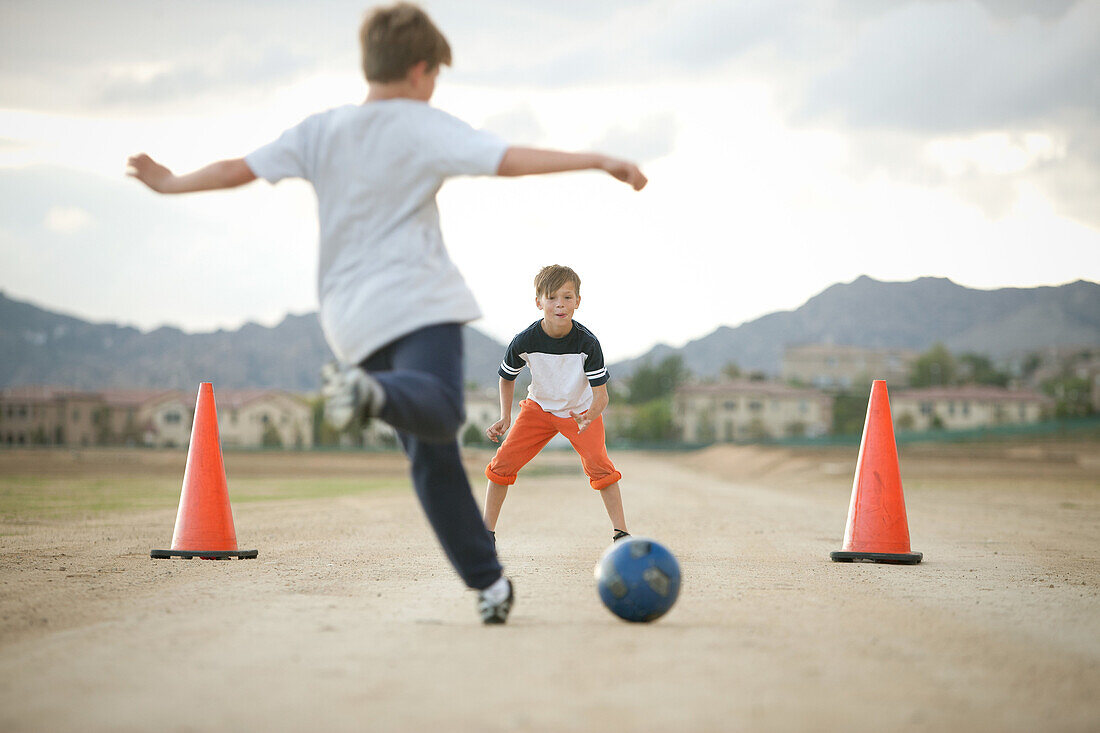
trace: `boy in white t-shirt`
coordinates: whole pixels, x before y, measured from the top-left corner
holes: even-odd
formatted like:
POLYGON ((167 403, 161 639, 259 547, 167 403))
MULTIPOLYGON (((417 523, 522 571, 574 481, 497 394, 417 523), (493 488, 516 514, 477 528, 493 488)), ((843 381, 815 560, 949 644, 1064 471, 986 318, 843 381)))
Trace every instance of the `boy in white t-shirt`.
POLYGON ((427 516, 448 558, 468 586, 478 591, 478 608, 484 623, 504 623, 512 604, 513 590, 500 565, 461 463, 456 435, 464 420, 461 325, 481 316, 478 306, 443 245, 435 196, 446 178, 461 175, 513 176, 599 168, 640 191, 647 179, 634 164, 604 156, 514 147, 428 105, 441 65, 452 63, 448 41, 419 7, 403 3, 372 10, 360 28, 363 68, 370 89, 366 101, 314 114, 246 157, 219 161, 180 177, 142 153, 129 159, 130 174, 161 194, 237 187, 261 177, 273 183, 288 177, 305 178, 317 194, 320 231, 319 293, 321 326, 334 353, 349 369, 325 369, 326 418, 339 428, 378 417, 394 427, 410 459, 413 484, 427 516))

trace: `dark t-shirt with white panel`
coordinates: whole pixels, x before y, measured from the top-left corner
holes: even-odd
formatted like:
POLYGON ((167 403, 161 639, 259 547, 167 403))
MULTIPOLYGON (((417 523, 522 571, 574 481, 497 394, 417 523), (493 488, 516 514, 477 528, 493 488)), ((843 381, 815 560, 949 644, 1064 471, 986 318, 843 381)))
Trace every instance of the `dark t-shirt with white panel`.
POLYGON ((609 378, 599 340, 589 330, 577 321, 573 321, 571 332, 560 338, 551 337, 543 330, 540 319, 513 338, 498 371, 499 376, 510 381, 515 380, 525 365, 530 368, 532 379, 527 396, 545 410, 559 417, 570 417, 570 412, 582 413, 590 408, 593 398, 592 387, 605 384, 609 378))

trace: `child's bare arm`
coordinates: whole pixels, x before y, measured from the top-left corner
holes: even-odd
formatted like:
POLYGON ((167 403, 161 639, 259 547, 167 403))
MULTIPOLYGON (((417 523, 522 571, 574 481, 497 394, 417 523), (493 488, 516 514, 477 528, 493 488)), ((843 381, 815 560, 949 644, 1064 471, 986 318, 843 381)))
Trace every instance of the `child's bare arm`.
POLYGON ((511 425, 511 410, 514 397, 515 385, 514 381, 499 378, 498 385, 501 409, 501 419, 486 429, 486 435, 492 442, 497 443, 511 425))
POLYGON ((127 174, 137 179, 158 193, 180 193, 231 188, 253 181, 256 177, 243 158, 218 161, 186 175, 178 176, 165 167, 143 153, 129 158, 127 174))
POLYGON ((518 147, 510 147, 505 153, 497 171, 498 176, 517 176, 592 169, 603 170, 619 180, 629 184, 636 190, 640 190, 647 184, 647 179, 638 166, 631 162, 593 153, 574 153, 542 149, 518 147))
POLYGON ((571 411, 570 414, 578 425, 578 432, 582 432, 594 421, 600 416, 609 403, 609 395, 605 384, 592 387, 593 395, 593 402, 589 409, 585 413, 581 414, 575 413, 571 411))

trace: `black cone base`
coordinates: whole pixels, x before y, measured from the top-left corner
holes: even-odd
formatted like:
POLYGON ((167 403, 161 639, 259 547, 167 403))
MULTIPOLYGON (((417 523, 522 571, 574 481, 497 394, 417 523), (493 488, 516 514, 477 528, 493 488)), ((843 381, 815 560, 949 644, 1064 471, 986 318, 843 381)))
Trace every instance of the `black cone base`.
POLYGON ((199 558, 206 559, 252 559, 258 557, 258 550, 236 551, 194 551, 172 550, 154 550, 150 550, 150 557, 156 559, 164 559, 176 557, 183 559, 199 558))
POLYGON ((831 559, 835 562, 873 562, 893 564, 903 564, 912 565, 920 563, 923 557, 923 553, 916 552, 904 553, 882 553, 839 551, 830 552, 831 559))

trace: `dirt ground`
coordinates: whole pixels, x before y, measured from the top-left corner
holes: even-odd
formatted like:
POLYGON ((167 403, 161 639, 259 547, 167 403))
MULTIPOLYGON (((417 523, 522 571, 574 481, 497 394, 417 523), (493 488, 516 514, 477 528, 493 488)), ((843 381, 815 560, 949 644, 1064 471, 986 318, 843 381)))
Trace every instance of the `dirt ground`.
MULTIPOLYGON (((12 484, 54 486, 75 478, 108 488, 148 481, 164 487, 151 499, 66 513, 44 508, 8 510, 0 521, 0 731, 846 731, 1100 731, 1100 448, 1097 444, 1015 443, 970 446, 902 446, 901 467, 913 549, 924 553, 924 562, 914 567, 831 563, 827 554, 841 546, 857 449, 799 450, 723 447, 692 453, 616 453, 631 531, 658 538, 678 556, 683 570, 683 592, 670 614, 654 624, 626 624, 605 611, 596 594, 591 569, 611 537, 601 502, 579 473, 572 453, 544 452, 508 496, 497 535, 503 561, 516 584, 517 604, 506 627, 479 625, 473 599, 443 560, 404 478, 403 458, 391 455, 230 453, 225 459, 240 549, 259 549, 259 559, 218 562, 149 559, 149 550, 169 546, 185 456, 180 452, 0 451, 0 477, 12 484), (288 476, 335 484, 331 495, 278 497, 288 476)), ((485 453, 467 455, 479 498, 485 453)))

